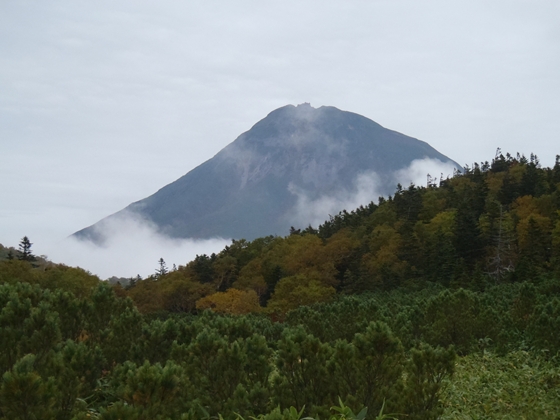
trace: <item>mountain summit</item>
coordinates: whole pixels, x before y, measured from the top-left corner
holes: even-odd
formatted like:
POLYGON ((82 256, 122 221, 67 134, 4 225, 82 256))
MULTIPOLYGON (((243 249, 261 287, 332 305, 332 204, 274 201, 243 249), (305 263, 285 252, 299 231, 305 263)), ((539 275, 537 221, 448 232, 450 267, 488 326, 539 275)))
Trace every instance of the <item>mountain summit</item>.
POLYGON ((306 103, 296 106, 288 105, 273 111, 212 158, 150 196, 137 202, 89 227, 74 233, 75 237, 101 243, 108 234, 104 228, 112 221, 132 215, 151 222, 162 234, 178 238, 208 238, 215 237, 252 239, 271 234, 287 235, 290 226, 300 227, 326 220, 329 216, 345 208, 350 209, 394 192, 397 182, 409 183, 409 179, 401 179, 413 162, 429 159, 448 167, 461 167, 424 142, 385 128, 371 120, 360 115, 325 106, 316 109, 306 103))

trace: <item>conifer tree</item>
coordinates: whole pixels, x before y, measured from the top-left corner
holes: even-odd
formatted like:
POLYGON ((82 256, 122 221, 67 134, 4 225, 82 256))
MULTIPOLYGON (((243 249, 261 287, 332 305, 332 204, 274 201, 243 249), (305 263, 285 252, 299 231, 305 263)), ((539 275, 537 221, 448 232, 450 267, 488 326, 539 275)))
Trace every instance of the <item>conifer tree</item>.
POLYGON ((494 246, 488 264, 489 271, 488 274, 495 279, 496 283, 500 283, 506 275, 514 270, 513 258, 514 256, 514 239, 512 230, 506 222, 505 216, 503 212, 503 206, 499 203, 499 216, 492 241, 494 246))
POLYGON ((55 402, 54 396, 53 381, 45 381, 35 370, 36 355, 31 354, 27 354, 16 363, 11 370, 7 371, 3 374, 0 389, 0 414, 2 418, 11 419, 26 419, 55 418, 53 411, 53 406, 55 402))
POLYGON ((34 261, 35 258, 32 253, 31 250, 32 243, 30 241, 27 236, 24 236, 20 242, 19 246, 19 250, 20 254, 17 258, 24 261, 34 261))
POLYGON ((158 279, 164 275, 168 273, 168 270, 165 262, 163 258, 160 258, 158 261, 159 266, 156 270, 156 274, 155 274, 158 279))

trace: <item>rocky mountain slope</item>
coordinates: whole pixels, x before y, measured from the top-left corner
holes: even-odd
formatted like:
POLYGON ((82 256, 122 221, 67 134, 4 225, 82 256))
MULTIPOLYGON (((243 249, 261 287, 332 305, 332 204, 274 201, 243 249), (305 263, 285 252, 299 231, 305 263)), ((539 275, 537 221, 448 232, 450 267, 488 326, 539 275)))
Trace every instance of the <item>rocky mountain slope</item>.
POLYGON ((424 142, 385 128, 371 120, 360 115, 330 107, 313 108, 308 103, 296 106, 288 105, 273 111, 212 158, 150 196, 137 202, 89 227, 74 233, 75 237, 101 243, 108 233, 106 228, 110 223, 126 217, 138 217, 151 223, 163 234, 178 238, 208 238, 215 237, 252 239, 271 234, 286 235, 290 226, 304 227, 327 219, 329 214, 375 200, 381 195, 392 194, 398 182, 410 182, 402 177, 413 162, 428 159, 459 169, 457 164, 424 142))

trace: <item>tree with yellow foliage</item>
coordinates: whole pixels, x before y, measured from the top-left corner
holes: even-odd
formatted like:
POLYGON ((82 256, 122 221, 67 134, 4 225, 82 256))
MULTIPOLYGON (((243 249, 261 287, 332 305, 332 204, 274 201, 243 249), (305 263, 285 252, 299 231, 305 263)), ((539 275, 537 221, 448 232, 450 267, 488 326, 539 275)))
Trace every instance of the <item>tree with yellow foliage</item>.
POLYGON ((336 293, 334 287, 326 285, 319 280, 299 274, 298 275, 282 278, 276 286, 274 293, 267 305, 267 312, 272 313, 286 314, 289 311, 303 305, 309 305, 320 302, 325 302, 331 300, 336 293))
POLYGON ((239 315, 259 312, 261 309, 258 297, 254 290, 245 291, 232 288, 224 292, 218 292, 210 295, 198 300, 195 307, 199 310, 210 309, 214 312, 224 314, 239 315))

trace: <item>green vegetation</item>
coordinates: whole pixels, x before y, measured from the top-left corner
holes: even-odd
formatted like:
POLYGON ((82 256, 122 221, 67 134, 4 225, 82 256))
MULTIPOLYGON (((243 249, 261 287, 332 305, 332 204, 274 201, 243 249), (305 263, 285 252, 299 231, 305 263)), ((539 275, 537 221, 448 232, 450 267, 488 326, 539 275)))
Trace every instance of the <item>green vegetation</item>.
POLYGON ((444 389, 442 397, 445 408, 443 419, 533 419, 557 419, 560 397, 560 371, 557 360, 549 361, 525 351, 514 351, 503 357, 499 357, 492 353, 474 354, 459 359, 454 377, 444 389))
POLYGON ((536 157, 501 155, 490 163, 475 164, 461 175, 442 181, 440 186, 398 188, 393 196, 349 212, 343 211, 315 229, 310 227, 304 230, 292 229, 287 237, 264 237, 252 241, 236 240, 218 254, 200 255, 187 264, 169 272, 159 269, 155 275, 143 280, 133 280, 127 292, 142 313, 173 312, 189 312, 195 314, 200 309, 212 309, 221 313, 238 314, 262 311, 280 320, 290 311, 304 305, 332 301, 336 296, 393 290, 400 287, 420 289, 427 283, 435 283, 451 289, 461 288, 479 291, 494 285, 531 281, 542 276, 556 275, 560 270, 560 157, 553 168, 541 168, 536 157), (256 293, 260 308, 254 303, 256 293), (252 293, 235 293, 233 289, 252 293))
POLYGON ((264 420, 323 419, 558 418, 560 407, 560 157, 553 169, 541 169, 536 158, 500 156, 490 164, 483 164, 443 182, 440 187, 398 189, 394 197, 333 217, 317 229, 293 230, 289 236, 236 241, 216 255, 202 255, 185 265, 168 271, 162 258, 155 276, 113 286, 80 269, 50 263, 38 258, 20 258, 24 253, 1 248, 0 287, 0 419, 259 419, 264 420))

